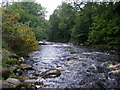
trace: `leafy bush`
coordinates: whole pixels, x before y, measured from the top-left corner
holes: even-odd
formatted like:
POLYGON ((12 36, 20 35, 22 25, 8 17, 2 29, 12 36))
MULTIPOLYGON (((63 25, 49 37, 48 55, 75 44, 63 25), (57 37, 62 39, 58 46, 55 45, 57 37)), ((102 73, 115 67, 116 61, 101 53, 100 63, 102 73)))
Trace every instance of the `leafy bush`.
POLYGON ((18 78, 19 76, 19 74, 17 73, 12 72, 9 77, 12 78, 18 78))
POLYGON ((18 62, 17 59, 13 58, 3 58, 2 60, 2 64, 3 66, 12 65, 16 64, 18 62))
POLYGON ((3 8, 3 19, 2 17, 3 23, 3 29, 2 27, 3 36, 2 36, 5 41, 8 44, 3 43, 4 44, 9 46, 12 50, 14 52, 18 55, 21 56, 26 56, 31 52, 37 49, 38 47, 38 43, 36 39, 34 34, 29 26, 26 24, 19 23, 18 20, 20 19, 20 15, 17 13, 15 13, 7 9, 3 8))

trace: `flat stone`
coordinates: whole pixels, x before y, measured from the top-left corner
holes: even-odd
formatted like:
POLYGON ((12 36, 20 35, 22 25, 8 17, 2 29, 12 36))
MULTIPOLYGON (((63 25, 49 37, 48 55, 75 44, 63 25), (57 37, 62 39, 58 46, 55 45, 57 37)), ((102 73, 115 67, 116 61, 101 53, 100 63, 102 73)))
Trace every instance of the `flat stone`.
POLYGON ((26 64, 22 64, 20 65, 22 69, 32 69, 32 66, 26 64))
POLYGON ((30 78, 26 75, 21 75, 19 78, 20 81, 23 81, 28 79, 30 78))
POLYGON ((22 83, 17 79, 13 78, 8 78, 6 81, 13 84, 17 86, 18 86, 22 83))
POLYGON ((23 82, 23 86, 29 88, 34 88, 32 89, 36 90, 35 87, 36 89, 36 85, 43 85, 43 82, 41 82, 37 79, 28 79, 23 82))
POLYGON ((13 89, 17 87, 15 85, 5 81, 0 80, 0 86, 1 84, 0 89, 3 88, 1 89, 6 89, 8 88, 11 89, 9 88, 13 89))

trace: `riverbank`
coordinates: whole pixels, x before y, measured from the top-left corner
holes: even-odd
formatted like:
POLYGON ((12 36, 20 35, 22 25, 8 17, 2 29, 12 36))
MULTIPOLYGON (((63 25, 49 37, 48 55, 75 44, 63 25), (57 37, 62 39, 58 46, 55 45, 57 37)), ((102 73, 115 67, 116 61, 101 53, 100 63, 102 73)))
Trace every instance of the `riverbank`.
POLYGON ((73 45, 84 46, 88 46, 94 48, 98 48, 104 50, 115 50, 119 52, 120 52, 120 45, 102 45, 104 44, 100 45, 97 45, 91 44, 87 42, 83 43, 72 43, 73 45))
POLYGON ((2 87, 0 88, 5 89, 18 89, 16 90, 23 88, 27 88, 25 89, 30 88, 36 89, 34 88, 36 88, 36 84, 37 84, 41 85, 42 83, 35 79, 30 79, 29 76, 26 75, 26 72, 29 70, 33 70, 32 66, 27 64, 25 64, 25 59, 22 57, 17 56, 15 53, 12 53, 7 50, 3 49, 1 53, 2 53, 3 58, 2 63, 2 67, 0 69, 1 69, 0 71, 0 75, 2 75, 2 77, 0 79, 0 85, 2 85, 2 87))

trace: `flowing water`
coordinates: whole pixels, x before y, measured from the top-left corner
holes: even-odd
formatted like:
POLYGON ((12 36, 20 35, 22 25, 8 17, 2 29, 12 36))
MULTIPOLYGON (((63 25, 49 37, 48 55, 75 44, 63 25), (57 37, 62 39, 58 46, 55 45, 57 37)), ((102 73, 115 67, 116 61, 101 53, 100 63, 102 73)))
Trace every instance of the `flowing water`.
POLYGON ((35 53, 30 54, 30 56, 27 61, 27 63, 32 65, 34 69, 35 70, 29 70, 28 73, 29 77, 38 79, 39 81, 44 83, 43 85, 38 87, 39 88, 91 88, 89 87, 98 88, 120 88, 120 81, 119 76, 120 78, 120 73, 118 72, 113 72, 116 70, 120 71, 120 66, 119 62, 120 60, 118 54, 118 52, 114 50, 105 50, 92 48, 88 46, 80 46, 64 43, 48 43, 48 45, 41 45, 39 50, 34 52, 35 53), (41 73, 46 71, 50 69, 57 69, 61 71, 61 75, 57 77, 53 78, 43 78, 41 77, 41 73))

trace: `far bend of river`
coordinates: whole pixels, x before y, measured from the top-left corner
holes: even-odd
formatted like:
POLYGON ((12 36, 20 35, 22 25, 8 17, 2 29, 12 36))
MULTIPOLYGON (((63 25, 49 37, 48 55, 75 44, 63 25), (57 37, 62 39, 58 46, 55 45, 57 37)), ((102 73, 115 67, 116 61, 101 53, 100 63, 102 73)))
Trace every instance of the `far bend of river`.
POLYGON ((39 87, 40 88, 86 88, 93 87, 112 88, 120 88, 120 59, 118 55, 118 52, 114 50, 105 50, 92 48, 88 46, 80 46, 64 43, 50 43, 49 41, 48 45, 40 45, 40 49, 31 54, 27 61, 28 64, 32 65, 35 70, 29 70, 28 73, 30 78, 35 77, 44 83, 45 84, 39 87), (45 78, 45 79, 40 76, 41 73, 44 72, 50 69, 58 69, 61 71, 61 75, 57 77, 53 78, 45 78), (35 75, 35 73, 40 74, 36 76, 35 75), (119 70, 119 74, 118 72, 119 70))

